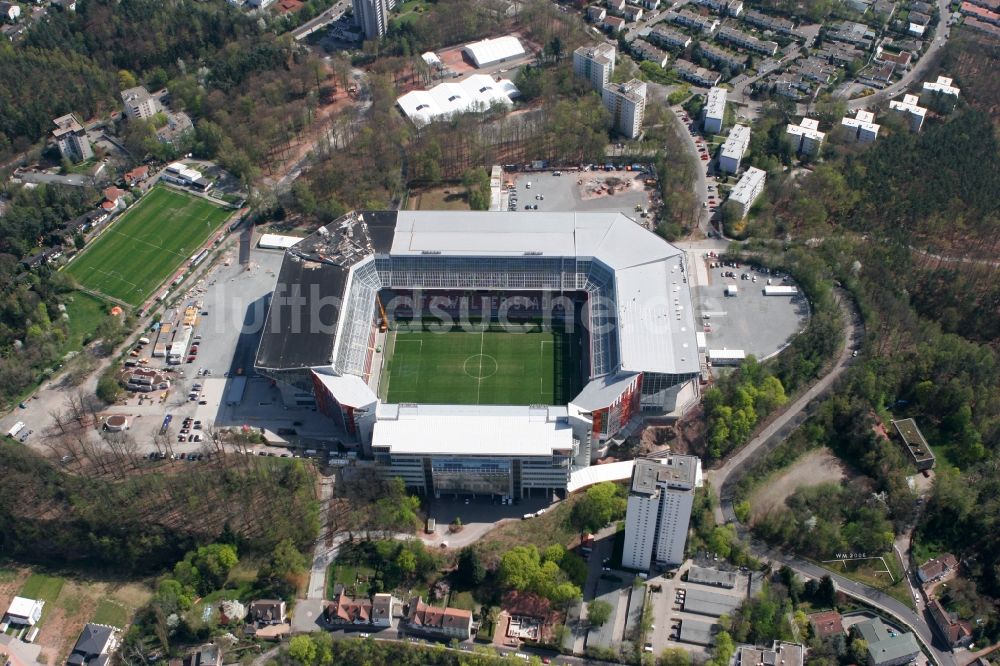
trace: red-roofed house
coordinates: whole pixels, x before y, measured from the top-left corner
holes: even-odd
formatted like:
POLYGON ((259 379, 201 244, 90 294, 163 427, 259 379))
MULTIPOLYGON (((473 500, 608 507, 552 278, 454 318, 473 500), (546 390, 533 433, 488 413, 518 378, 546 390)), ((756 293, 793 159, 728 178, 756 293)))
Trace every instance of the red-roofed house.
POLYGON ((411 632, 467 640, 471 637, 472 629, 472 615, 471 611, 452 608, 444 608, 431 606, 423 602, 420 597, 415 597, 410 600, 404 616, 405 628, 411 632))
POLYGON ((148 178, 148 174, 149 170, 148 166, 139 166, 124 174, 123 178, 126 184, 130 187, 132 187, 148 178))
POLYGON ((623 18, 612 16, 610 16, 605 18, 602 25, 607 30, 615 34, 619 33, 624 30, 626 24, 623 18))
POLYGON ((922 583, 927 584, 941 579, 953 572, 957 569, 958 562, 955 556, 950 553, 946 553, 937 558, 932 559, 918 568, 918 577, 922 583))
POLYGON ((832 610, 812 614, 808 616, 811 625, 816 637, 823 639, 831 636, 844 634, 844 628, 842 622, 842 618, 839 612, 832 610))
POLYGON ((354 600, 341 591, 326 608, 325 616, 328 621, 335 624, 370 624, 372 617, 372 602, 368 599, 354 600))
POLYGON ((124 202, 121 198, 126 192, 116 187, 112 186, 105 189, 104 194, 105 200, 100 206, 105 210, 110 212, 124 207, 124 202))
POLYGON ((961 13, 968 15, 972 15, 984 21, 991 23, 1000 25, 1000 14, 985 8, 974 5, 969 2, 963 2, 960 9, 961 13))
POLYGON ((972 632, 968 624, 955 618, 940 604, 939 600, 935 599, 927 605, 932 617, 940 633, 952 648, 968 646, 972 641, 972 632))

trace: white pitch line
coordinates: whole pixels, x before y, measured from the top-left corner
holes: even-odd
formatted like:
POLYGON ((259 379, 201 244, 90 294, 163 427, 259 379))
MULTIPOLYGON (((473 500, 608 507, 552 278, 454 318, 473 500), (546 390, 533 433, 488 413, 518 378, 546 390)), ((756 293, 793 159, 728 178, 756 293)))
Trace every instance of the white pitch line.
POLYGON ((479 368, 477 380, 477 405, 480 405, 482 374, 482 367, 484 344, 484 333, 482 330, 480 334, 481 338, 481 343, 479 357, 479 368))

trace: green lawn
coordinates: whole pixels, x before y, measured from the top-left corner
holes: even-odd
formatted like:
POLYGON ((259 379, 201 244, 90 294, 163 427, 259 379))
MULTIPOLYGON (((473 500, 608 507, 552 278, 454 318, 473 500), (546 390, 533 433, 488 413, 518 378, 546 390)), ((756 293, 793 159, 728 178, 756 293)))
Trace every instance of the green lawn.
POLYGON ((83 286, 129 304, 140 305, 183 263, 189 260, 198 248, 232 213, 203 199, 161 187, 155 187, 112 225, 64 269, 83 286))
POLYGON ((881 590, 909 607, 914 609, 914 602, 902 568, 894 552, 890 551, 883 555, 881 559, 872 558, 864 560, 833 562, 820 562, 821 566, 851 579, 881 590))
POLYGON ((106 625, 117 627, 123 629, 128 623, 129 610, 123 605, 110 600, 104 599, 99 602, 91 622, 106 625))
POLYGON ((18 596, 38 600, 43 600, 48 603, 54 603, 61 591, 65 581, 61 578, 35 573, 30 576, 25 582, 18 596))
POLYGON ((387 401, 438 404, 513 404, 565 404, 580 387, 578 338, 570 334, 551 332, 516 333, 508 332, 423 332, 395 332, 386 343, 388 362, 381 381, 387 401))
POLYGON ((374 570, 365 566, 355 566, 338 563, 334 563, 329 566, 327 574, 327 597, 332 599, 335 595, 334 590, 338 583, 349 590, 354 589, 354 597, 364 597, 369 595, 369 584, 365 582, 358 582, 358 575, 371 579, 375 574, 374 570))
POLYGON ((72 294, 72 301, 66 302, 66 312, 68 316, 69 338, 67 345, 68 350, 77 350, 82 348, 84 340, 93 335, 95 331, 107 315, 109 307, 105 302, 89 294, 77 291, 72 294))

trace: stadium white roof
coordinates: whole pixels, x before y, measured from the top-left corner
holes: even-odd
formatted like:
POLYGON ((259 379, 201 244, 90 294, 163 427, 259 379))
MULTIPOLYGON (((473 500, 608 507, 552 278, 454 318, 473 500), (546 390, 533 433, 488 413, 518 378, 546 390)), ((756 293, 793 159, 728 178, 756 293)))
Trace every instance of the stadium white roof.
POLYGON ((491 76, 476 74, 458 82, 445 82, 426 90, 418 90, 407 93, 398 98, 397 103, 408 118, 416 124, 421 125, 462 112, 484 111, 497 103, 509 106, 514 98, 520 94, 513 82, 507 79, 496 81, 491 76))
POLYGON ((359 377, 352 375, 337 376, 313 371, 314 376, 325 386, 341 405, 356 408, 369 406, 377 401, 377 397, 373 390, 359 377))
POLYGON ((571 450, 573 446, 572 430, 567 418, 568 413, 566 407, 489 406, 423 405, 378 404, 372 442, 373 447, 388 446, 393 454, 455 455, 550 456, 554 450, 571 450))
POLYGON ((595 258, 615 272, 621 371, 660 372, 668 374, 697 373, 699 369, 691 298, 684 269, 684 255, 679 249, 651 234, 626 216, 615 212, 593 213, 555 212, 514 214, 507 212, 487 212, 472 214, 459 211, 398 211, 390 255, 516 256, 520 255, 595 258))
POLYGON ((466 45, 463 49, 477 67, 482 67, 512 58, 525 55, 525 51, 521 43, 515 36, 504 36, 494 39, 486 39, 466 45))

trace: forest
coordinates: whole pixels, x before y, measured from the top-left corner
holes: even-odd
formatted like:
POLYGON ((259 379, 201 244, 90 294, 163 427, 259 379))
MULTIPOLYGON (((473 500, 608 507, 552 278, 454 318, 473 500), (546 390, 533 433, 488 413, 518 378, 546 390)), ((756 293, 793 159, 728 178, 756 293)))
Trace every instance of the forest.
POLYGON ((0 489, 0 547, 6 555, 28 562, 101 568, 113 562, 117 571, 138 574, 157 572, 176 563, 186 551, 215 540, 225 533, 240 550, 266 554, 286 538, 299 547, 312 543, 318 529, 318 505, 314 491, 315 473, 300 461, 267 460, 253 456, 229 456, 210 465, 187 467, 182 475, 152 470, 119 478, 93 470, 87 475, 68 474, 54 467, 47 459, 20 445, 5 442, 0 445, 0 463, 5 482, 0 489))

